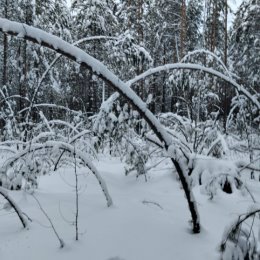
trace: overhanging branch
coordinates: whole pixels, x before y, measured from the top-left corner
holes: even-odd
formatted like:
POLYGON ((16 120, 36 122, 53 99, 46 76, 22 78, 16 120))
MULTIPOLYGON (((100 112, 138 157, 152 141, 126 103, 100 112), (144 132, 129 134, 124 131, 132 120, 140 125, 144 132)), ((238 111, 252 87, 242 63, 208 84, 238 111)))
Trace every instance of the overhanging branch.
MULTIPOLYGON (((7 34, 17 36, 21 38, 49 48, 67 57, 72 60, 77 62, 91 71, 106 82, 110 86, 120 93, 139 113, 149 125, 161 142, 163 143, 166 150, 172 145, 172 137, 166 132, 164 128, 153 114, 147 107, 147 106, 126 83, 121 80, 114 74, 103 64, 82 50, 68 43, 56 36, 50 34, 39 29, 23 24, 0 18, 0 31, 1 31, 7 34)), ((172 161, 175 167, 181 181, 192 217, 193 229, 194 233, 200 233, 200 225, 199 216, 196 203, 190 185, 188 176, 184 171, 176 158, 171 158, 172 161)))

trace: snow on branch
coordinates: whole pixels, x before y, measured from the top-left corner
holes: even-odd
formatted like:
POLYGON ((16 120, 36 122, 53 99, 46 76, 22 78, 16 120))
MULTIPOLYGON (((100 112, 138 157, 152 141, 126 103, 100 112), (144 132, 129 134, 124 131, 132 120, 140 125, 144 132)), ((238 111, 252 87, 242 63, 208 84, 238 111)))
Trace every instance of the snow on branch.
MULTIPOLYGON (((48 73, 51 69, 58 61, 62 56, 62 54, 58 54, 53 60, 42 75, 38 83, 33 95, 32 101, 31 103, 33 104, 37 93, 38 93, 39 90, 43 81, 47 75, 48 73)), ((118 40, 118 38, 117 37, 105 36, 89 36, 91 37, 86 37, 79 40, 73 43, 75 46, 88 41, 99 40, 118 40)), ((29 111, 31 108, 30 106, 29 111)))
POLYGON ((13 199, 9 196, 7 191, 4 188, 0 187, 0 194, 7 200, 10 205, 15 211, 19 218, 24 228, 25 228, 29 225, 28 224, 26 220, 23 215, 23 213, 19 207, 13 199))
POLYGON ((57 149, 64 150, 72 154, 76 153, 75 154, 75 157, 81 160, 89 169, 95 176, 105 196, 107 202, 107 206, 109 207, 113 204, 111 196, 110 196, 105 182, 102 178, 97 169, 93 164, 86 154, 79 150, 74 148, 72 145, 63 142, 55 141, 48 141, 43 144, 32 144, 30 145, 22 151, 17 153, 13 156, 6 160, 1 169, 0 174, 6 175, 7 172, 9 168, 13 166, 13 165, 16 161, 30 153, 34 153, 37 151, 45 149, 57 149))
POLYGON ((237 83, 231 78, 211 68, 208 68, 198 64, 186 63, 177 63, 173 64, 168 64, 154 68, 150 69, 143 73, 128 81, 127 84, 129 87, 141 80, 143 80, 147 77, 164 71, 167 71, 179 69, 198 70, 205 72, 218 77, 223 80, 227 82, 232 86, 239 92, 246 96, 252 103, 256 105, 258 110, 260 110, 260 104, 256 98, 252 95, 242 86, 237 83))
POLYGON ((191 57, 199 54, 204 54, 210 56, 211 56, 216 59, 216 60, 223 68, 229 77, 230 77, 231 79, 233 74, 228 70, 226 66, 223 62, 220 57, 217 56, 217 55, 210 51, 205 49, 198 49, 200 50, 196 50, 189 52, 184 56, 180 62, 183 63, 191 57))
MULTIPOLYGON (((46 103, 41 103, 43 104, 35 104, 31 107, 39 108, 43 108, 41 107, 46 108, 44 107, 50 108, 54 108, 64 110, 70 113, 77 114, 81 113, 78 111, 77 111, 70 109, 67 107, 59 105, 46 103)), ((18 112, 20 114, 28 110, 30 110, 30 107, 27 107, 23 109, 18 112)))
MULTIPOLYGON (((147 107, 147 106, 135 92, 131 89, 129 84, 127 84, 121 80, 102 63, 79 48, 68 43, 56 36, 50 34, 41 30, 27 25, 1 18, 0 19, 0 31, 12 35, 22 38, 49 48, 67 57, 72 60, 77 62, 91 71, 106 82, 110 86, 112 87, 131 103, 139 113, 146 121, 159 139, 164 145, 167 151, 172 144, 172 137, 168 134, 155 116, 147 107)), ((192 217, 193 229, 194 233, 200 233, 200 227, 199 216, 196 203, 190 186, 190 182, 187 174, 183 170, 176 158, 172 158, 172 161, 180 178, 186 197, 192 217)))
POLYGON ((49 48, 77 62, 91 70, 110 85, 113 87, 128 100, 141 112, 143 116, 154 130, 156 128, 157 135, 160 135, 159 139, 169 144, 171 143, 171 139, 169 135, 162 129, 161 125, 152 113, 147 109, 146 105, 127 84, 122 81, 115 75, 102 63, 80 49, 73 45, 68 43, 56 36, 50 34, 39 29, 23 24, 17 22, 13 22, 6 19, 0 18, 0 31, 9 34, 14 35, 44 46, 49 48))
POLYGON ((260 209, 254 204, 246 213, 238 216, 237 220, 233 221, 229 227, 225 231, 221 242, 219 248, 222 254, 221 259, 225 260, 232 259, 259 259, 259 254, 256 236, 255 236, 254 232, 255 218, 259 218, 260 209), (251 225, 245 222, 249 219, 252 219, 251 225))

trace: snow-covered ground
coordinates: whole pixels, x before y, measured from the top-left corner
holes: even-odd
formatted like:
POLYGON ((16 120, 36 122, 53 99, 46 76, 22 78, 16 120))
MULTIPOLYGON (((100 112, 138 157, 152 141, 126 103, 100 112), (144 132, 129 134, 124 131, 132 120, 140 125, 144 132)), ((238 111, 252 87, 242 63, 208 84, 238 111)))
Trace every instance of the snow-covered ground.
MULTIPOLYGON (((59 234, 65 243, 65 247, 61 249, 48 221, 31 195, 21 191, 10 191, 9 193, 22 209, 32 220, 28 230, 23 229, 16 215, 10 211, 3 209, 4 199, 0 198, 0 260, 24 259, 29 260, 70 260, 74 259, 107 260, 170 260, 174 259, 185 260, 219 259, 218 245, 221 240, 224 228, 241 213, 247 210, 252 201, 250 197, 239 192, 229 195, 219 191, 217 195, 213 200, 209 200, 207 196, 202 194, 198 186, 194 190, 201 218, 202 230, 200 234, 192 234, 188 222, 190 218, 188 207, 179 183, 169 169, 170 165, 160 165, 149 174, 148 183, 141 177, 137 178, 133 175, 125 177, 123 164, 116 158, 111 158, 100 156, 100 160, 94 162, 106 182, 114 203, 113 207, 107 208, 105 199, 95 177, 83 169, 77 171, 80 179, 79 241, 75 241, 75 227, 73 223, 75 216, 75 177, 73 169, 61 169, 55 173, 41 177, 39 188, 34 193, 53 222, 59 234)), ((248 185, 256 198, 260 200, 260 191, 258 182, 249 182, 248 185)))

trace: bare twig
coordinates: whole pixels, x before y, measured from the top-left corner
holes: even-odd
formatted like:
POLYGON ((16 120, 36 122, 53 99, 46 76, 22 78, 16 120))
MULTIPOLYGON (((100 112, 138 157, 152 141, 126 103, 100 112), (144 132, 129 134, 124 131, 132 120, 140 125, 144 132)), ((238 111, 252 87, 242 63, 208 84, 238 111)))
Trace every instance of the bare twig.
POLYGON ((163 210, 163 208, 159 203, 152 201, 143 200, 142 203, 145 204, 152 204, 158 207, 162 210, 163 210))
POLYGON ((64 243, 64 242, 60 237, 55 228, 53 223, 48 215, 41 205, 41 204, 37 198, 36 198, 34 194, 32 194, 30 195, 34 198, 38 205, 40 209, 45 216, 48 220, 56 236, 59 241, 60 245, 60 248, 63 248, 65 244, 64 243))

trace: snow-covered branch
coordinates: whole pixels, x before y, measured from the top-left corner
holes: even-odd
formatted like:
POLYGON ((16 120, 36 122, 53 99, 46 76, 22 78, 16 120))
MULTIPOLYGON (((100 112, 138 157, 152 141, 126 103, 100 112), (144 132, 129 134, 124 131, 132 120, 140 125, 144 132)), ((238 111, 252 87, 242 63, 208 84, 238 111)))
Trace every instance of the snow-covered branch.
MULTIPOLYGON (((39 108, 54 108, 64 110, 70 113, 77 114, 81 113, 78 111, 73 110, 63 106, 59 105, 46 103, 41 103, 43 104, 36 104, 32 105, 32 107, 39 108)), ((30 110, 31 107, 27 107, 23 109, 18 112, 20 114, 28 110, 30 110)))
POLYGON ((151 75, 166 71, 181 69, 196 70, 205 72, 220 78, 221 79, 227 82, 232 86, 240 93, 241 93, 247 97, 254 105, 256 105, 257 109, 260 110, 260 104, 256 98, 252 95, 242 86, 237 83, 231 78, 230 77, 223 74, 222 73, 211 68, 208 68, 198 64, 186 63, 176 63, 174 64, 168 64, 154 68, 150 69, 143 73, 128 81, 127 84, 129 87, 141 80, 143 80, 147 77, 151 76, 151 75))
POLYGON ((23 215, 22 211, 21 210, 14 200, 9 196, 7 191, 4 188, 0 187, 0 194, 7 200, 10 205, 15 211, 19 218, 24 228, 25 228, 29 225, 28 224, 26 220, 23 215))
POLYGON ((183 63, 191 57, 195 55, 202 54, 213 57, 222 67, 229 77, 230 77, 231 79, 233 74, 228 70, 226 66, 223 62, 217 55, 210 51, 205 49, 198 49, 200 50, 195 50, 190 52, 181 59, 181 63, 183 63))
POLYGON ((112 205, 113 204, 112 199, 109 194, 105 181, 102 178, 97 169, 93 164, 86 154, 79 150, 74 148, 72 145, 63 142, 53 141, 48 141, 43 144, 32 144, 20 152, 17 153, 13 156, 6 160, 3 166, 2 167, 0 174, 5 175, 6 175, 7 171, 16 161, 30 153, 34 153, 39 150, 48 149, 55 149, 64 150, 72 154, 76 153, 75 154, 75 157, 81 160, 89 169, 95 176, 104 194, 107 201, 107 205, 108 207, 112 205))
MULTIPOLYGON (((99 61, 82 50, 56 36, 50 34, 39 29, 23 24, 0 18, 0 30, 7 34, 14 35, 49 48, 77 62, 91 71, 106 82, 110 86, 120 93, 124 97, 134 106, 139 113, 146 121, 157 136, 164 145, 167 151, 172 144, 172 137, 166 132, 164 128, 150 110, 148 109, 146 104, 136 94, 130 87, 130 86, 121 80, 104 65, 99 61)), ((176 169, 183 187, 192 217, 193 228, 193 232, 196 233, 200 232, 199 216, 196 203, 189 183, 188 175, 184 172, 177 159, 173 158, 171 159, 176 169)))

